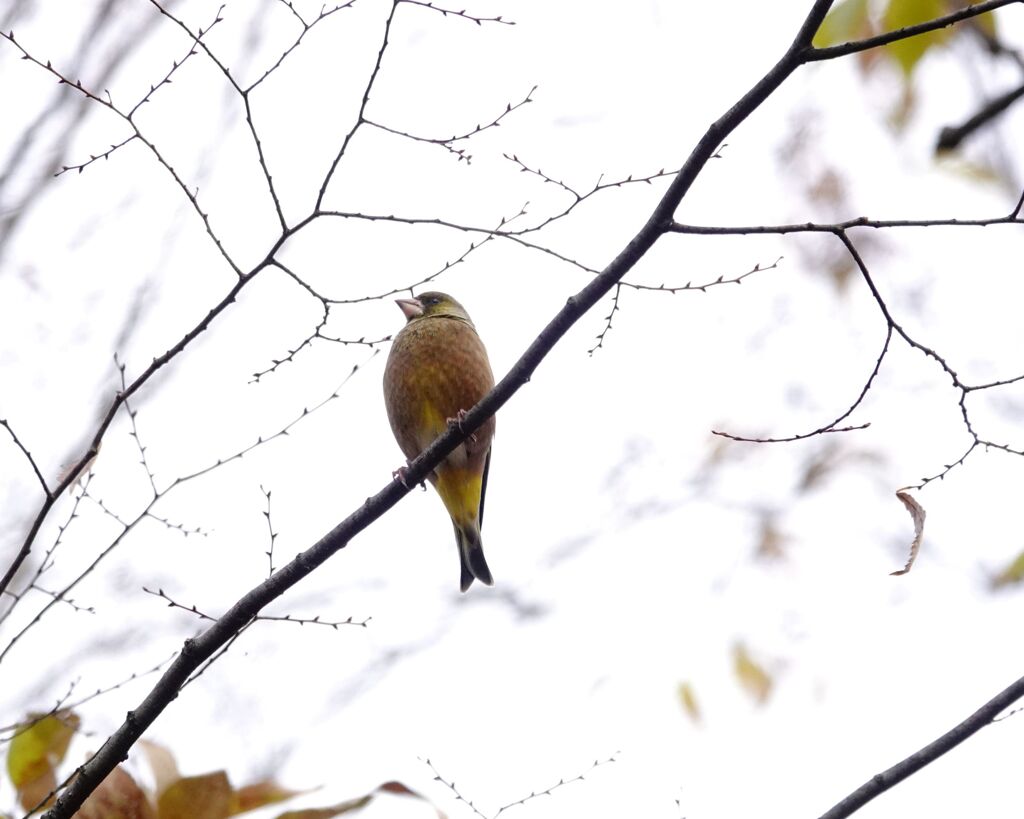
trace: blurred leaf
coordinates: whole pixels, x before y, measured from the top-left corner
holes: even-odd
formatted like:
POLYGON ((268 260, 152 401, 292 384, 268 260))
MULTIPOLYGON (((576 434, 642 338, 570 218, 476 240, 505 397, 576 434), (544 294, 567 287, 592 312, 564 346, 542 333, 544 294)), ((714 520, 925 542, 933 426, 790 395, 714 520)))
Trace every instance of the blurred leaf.
POLYGON ((808 195, 813 203, 837 206, 843 204, 847 201, 846 184, 838 172, 833 168, 823 168, 821 171, 807 187, 808 195))
POLYGON ((263 781, 244 786, 234 791, 232 798, 231 815, 238 814, 289 799, 304 792, 286 789, 272 781, 263 781))
POLYGON ((756 552, 757 557, 761 559, 776 560, 785 557, 784 545, 788 539, 777 526, 774 515, 767 513, 761 516, 760 527, 756 552))
POLYGON ((908 573, 916 559, 923 537, 923 531, 926 515, 924 508, 911 496, 904 490, 899 490, 896 494, 897 498, 904 504, 911 516, 914 526, 914 538, 911 544, 908 559, 903 569, 891 572, 892 577, 908 573))
POLYGON ((14 736, 8 749, 7 764, 8 774, 18 793, 20 805, 26 810, 34 809, 56 786, 56 768, 64 758, 70 742, 80 723, 78 716, 68 711, 46 714, 30 714, 25 728, 14 736))
POLYGON ((158 798, 158 819, 224 819, 231 815, 232 789, 225 772, 220 771, 203 775, 182 778, 169 785, 158 798))
POLYGON ((1024 581, 1024 550, 1018 554, 1016 558, 1000 571, 992 580, 992 588, 1000 588, 1005 586, 1018 584, 1024 581))
POLYGON ((852 465, 876 465, 884 463, 884 457, 878 453, 864 449, 851 449, 833 440, 829 440, 804 463, 804 470, 797 487, 798 493, 805 493, 820 486, 827 478, 852 465))
POLYGON ((388 793, 400 796, 407 796, 424 801, 436 810, 439 819, 446 819, 446 815, 425 797, 401 783, 396 781, 390 781, 383 784, 364 796, 350 800, 328 808, 299 810, 282 813, 275 819, 327 819, 347 813, 358 811, 369 804, 380 793, 388 793))
POLYGON ((741 685, 757 704, 763 705, 770 695, 773 685, 772 678, 762 665, 755 661, 743 643, 737 643, 734 647, 733 652, 734 672, 741 685))
POLYGON ((51 768, 46 770, 38 777, 25 783, 18 791, 19 803, 25 811, 30 811, 41 805, 48 808, 54 803, 53 795, 57 785, 55 770, 51 768))
MULTIPOLYGON (((987 12, 970 19, 969 24, 974 26, 981 30, 984 34, 993 39, 997 38, 998 34, 995 15, 991 12, 987 12)), ((969 4, 965 2, 958 5, 965 6, 969 4)))
POLYGON ((692 683, 686 681, 679 684, 677 691, 679 699, 684 710, 694 723, 701 723, 701 714, 692 683))
POLYGON ((173 755, 170 750, 156 743, 142 739, 139 743, 143 750, 154 776, 157 800, 169 786, 181 778, 173 755))
MULTIPOLYGON (((947 11, 945 0, 889 0, 883 17, 885 30, 895 30, 925 22, 941 16, 947 11)), ((888 44, 885 48, 889 54, 901 68, 905 77, 909 77, 920 60, 929 48, 941 43, 949 37, 949 29, 945 28, 888 44)))
POLYGON ((868 0, 843 0, 834 6, 827 15, 813 38, 813 46, 822 48, 864 38, 872 33, 871 21, 868 12, 868 0))
POLYGON ((958 152, 948 151, 938 152, 937 164, 943 170, 957 175, 970 182, 984 184, 999 184, 1008 181, 993 165, 968 159, 958 152))
POLYGON ((148 800, 145 793, 123 767, 118 766, 111 772, 88 798, 75 815, 75 819, 155 819, 156 812, 148 800))
POLYGON ((828 442, 814 453, 804 464, 804 471, 798 484, 798 492, 802 493, 810 491, 820 485, 841 463, 841 448, 833 442, 828 442))
POLYGON ((344 802, 332 807, 319 809, 309 809, 294 811, 289 811, 278 815, 277 819, 326 819, 359 810, 369 804, 373 799, 373 793, 362 797, 344 802))
POLYGON ((10 744, 7 761, 8 774, 15 787, 19 789, 25 784, 57 766, 63 759, 71 739, 80 724, 78 716, 69 712, 58 712, 54 714, 30 714, 27 721, 29 725, 14 736, 10 744))

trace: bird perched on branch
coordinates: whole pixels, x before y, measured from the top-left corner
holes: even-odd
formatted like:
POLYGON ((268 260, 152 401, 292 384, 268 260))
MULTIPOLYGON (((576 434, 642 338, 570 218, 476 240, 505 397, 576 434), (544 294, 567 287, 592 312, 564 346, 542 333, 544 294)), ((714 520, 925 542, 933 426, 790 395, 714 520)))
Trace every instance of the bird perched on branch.
MULTIPOLYGON (((495 385, 487 353, 466 310, 451 296, 438 292, 424 292, 417 297, 396 300, 407 321, 394 340, 384 372, 384 396, 390 424, 401 450, 411 462, 453 423, 458 422, 495 385)), ((495 421, 489 418, 435 468, 428 478, 437 491, 453 521, 461 566, 460 588, 464 593, 476 579, 488 585, 494 584, 484 556, 480 533, 495 421)), ((402 480, 403 469, 395 474, 402 480)))

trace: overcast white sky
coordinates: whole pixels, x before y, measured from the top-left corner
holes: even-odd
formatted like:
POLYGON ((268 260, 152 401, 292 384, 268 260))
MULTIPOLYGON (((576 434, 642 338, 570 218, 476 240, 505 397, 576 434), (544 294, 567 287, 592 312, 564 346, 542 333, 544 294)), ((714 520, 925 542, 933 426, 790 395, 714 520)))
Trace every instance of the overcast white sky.
MULTIPOLYGON (((873 390, 849 422, 870 428, 786 445, 723 444, 710 430, 783 436, 817 428, 850 406, 884 342, 885 324, 861 279, 837 288, 817 237, 665 237, 627 278, 652 285, 711 281, 782 261, 736 285, 674 295, 626 291, 603 348, 588 356, 610 304, 582 319, 499 416, 483 538, 497 585, 460 596, 452 529, 434 492, 415 492, 273 608, 275 613, 371 621, 365 630, 259 623, 169 708, 147 736, 172 748, 186 774, 226 767, 236 785, 269 773, 290 788, 322 788, 303 802, 329 805, 396 778, 427 795, 451 817, 470 816, 422 760, 427 758, 486 814, 615 754, 616 763, 514 810, 527 817, 817 816, 862 782, 948 729, 1022 673, 1018 591, 991 592, 989 577, 1022 549, 1017 511, 1024 460, 982 451, 917 496, 929 512, 925 544, 913 572, 899 578, 913 526, 893 493, 960 457, 967 444, 954 391, 937 365, 895 341, 873 390), (759 705, 741 688, 732 664, 739 643, 773 676, 773 692, 759 705), (782 534, 780 558, 756 554, 765 520, 782 534), (677 697, 681 682, 694 687, 702 718, 691 720, 677 697), (813 463, 831 465, 823 478, 801 489, 813 463)), ((167 494, 153 512, 204 534, 185 537, 151 520, 133 530, 72 595, 96 614, 55 607, 0 662, 1 724, 50 705, 75 679, 84 693, 160 663, 203 623, 143 592, 144 585, 216 616, 267 573, 267 488, 280 566, 383 486, 401 459, 385 418, 379 383, 387 350, 318 342, 258 382, 250 380, 310 334, 320 302, 271 269, 137 397, 137 426, 159 488, 273 433, 330 395, 357 364, 338 396, 278 439, 167 494)), ((391 128, 438 138, 473 129, 532 92, 533 101, 469 141, 470 165, 436 147, 361 128, 324 199, 329 209, 432 218, 487 228, 527 207, 526 224, 566 206, 569 195, 502 157, 508 153, 575 188, 679 166, 702 133, 789 45, 806 3, 472 3, 470 13, 515 20, 516 26, 481 25, 402 5, 366 115, 391 128)), ((50 479, 83 447, 117 386, 114 352, 133 378, 199 320, 236 280, 181 191, 137 142, 84 170, 49 180, 0 256, 0 408, 50 479)), ((888 69, 863 78, 853 57, 801 70, 730 138, 679 209, 680 221, 727 225, 852 218, 992 217, 1008 212, 1020 193, 957 162, 935 163, 930 147, 938 128, 968 116, 979 97, 1020 82, 1013 68, 981 61, 966 42, 928 59, 916 80, 917 105, 905 132, 887 121, 902 92, 888 69), (839 205, 808 199, 807 186, 831 169, 846 191, 839 205)), ((898 321, 972 383, 1023 373, 1019 228, 852 233, 898 321)), ((318 25, 251 98, 253 116, 288 220, 305 217, 356 110, 390 4, 362 0, 318 25)), ((198 196, 214 230, 243 269, 263 258, 279 231, 239 102, 208 58, 195 55, 138 115, 140 125, 198 196)), ((349 299, 409 286, 462 255, 475 237, 462 231, 322 218, 288 242, 280 259, 326 296, 349 299)), ((495 239, 435 280, 471 312, 500 377, 588 274, 541 252, 495 239)), ((860 812, 863 817, 1019 815, 1019 757, 1024 725, 1019 717, 997 724, 860 812)), ((663 181, 605 191, 532 240, 595 269, 604 266, 641 225, 665 188, 663 181)), ((207 42, 243 85, 262 74, 299 32, 281 3, 229 3, 207 42)), ((123 414, 109 430, 88 493, 126 520, 137 516, 151 486, 123 414)), ((0 42, 1 153, 5 166, 22 129, 50 99, 54 79, 0 42)), ((13 26, 32 55, 65 66, 95 4, 36 3, 13 26)), ((119 105, 132 105, 189 47, 180 29, 160 21, 105 85, 119 105)), ((117 524, 86 498, 44 583, 57 590, 83 570, 117 533, 117 524)), ((5 518, 0 554, 14 553, 41 498, 21 453, 0 435, 5 518)), ((148 689, 149 679, 125 686, 81 708, 87 733, 71 747, 74 760, 95 749, 148 689)), ((969 399, 982 434, 1019 447, 1023 389, 1016 386, 969 399)), ((389 297, 337 308, 326 331, 347 338, 383 338, 402 326, 389 297)), ((128 135, 118 118, 95 105, 67 155, 76 164, 128 135)), ((966 154, 974 162, 1014 152, 1024 123, 1014 111, 966 154)), ((423 803, 390 799, 366 810, 366 817, 435 816, 423 803)), ((46 601, 36 592, 0 628, 0 651, 46 601)), ((44 175, 43 149, 23 159, 6 196, 44 175)), ((218 4, 183 1, 175 12, 193 28, 209 25, 218 4)), ((53 511, 38 542, 47 548, 71 512, 71 495, 53 511)), ((123 31, 154 13, 143 0, 121 0, 123 31)), ((80 73, 86 86, 117 36, 108 32, 80 73)), ((1002 35, 1021 47, 1020 14, 1001 14, 1002 35)), ((321 5, 295 2, 310 17, 321 5)))

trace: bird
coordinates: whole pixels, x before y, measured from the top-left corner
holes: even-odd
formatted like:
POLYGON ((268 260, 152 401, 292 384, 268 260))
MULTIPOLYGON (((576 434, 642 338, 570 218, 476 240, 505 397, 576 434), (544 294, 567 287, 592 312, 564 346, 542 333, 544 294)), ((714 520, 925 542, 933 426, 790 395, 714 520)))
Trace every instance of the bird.
MULTIPOLYGON (((487 352, 465 308, 448 294, 432 291, 396 300, 407 322, 394 339, 384 371, 383 388, 388 419, 397 443, 407 459, 411 462, 451 425, 460 423, 463 415, 492 389, 494 380, 487 352)), ((481 529, 495 423, 492 415, 427 475, 452 519, 461 567, 460 590, 465 593, 475 580, 493 586, 493 579, 482 550, 481 529)), ((404 467, 394 473, 404 484, 404 467)))

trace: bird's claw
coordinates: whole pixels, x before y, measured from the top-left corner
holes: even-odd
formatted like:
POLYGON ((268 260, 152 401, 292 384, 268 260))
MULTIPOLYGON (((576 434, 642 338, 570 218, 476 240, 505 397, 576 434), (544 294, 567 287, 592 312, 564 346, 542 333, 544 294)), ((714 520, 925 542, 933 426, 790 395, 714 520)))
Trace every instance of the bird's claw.
MULTIPOLYGON (((447 422, 450 426, 454 426, 458 428, 460 432, 463 432, 462 423, 468 412, 464 409, 460 409, 455 417, 447 418, 447 422)), ((477 441, 477 437, 475 433, 470 433, 468 436, 468 440, 475 443, 477 441)))
MULTIPOLYGON (((392 472, 392 478, 400 483, 407 489, 411 491, 414 488, 407 482, 408 466, 402 466, 392 472)), ((420 481, 419 485, 422 490, 426 491, 425 482, 420 481)))

